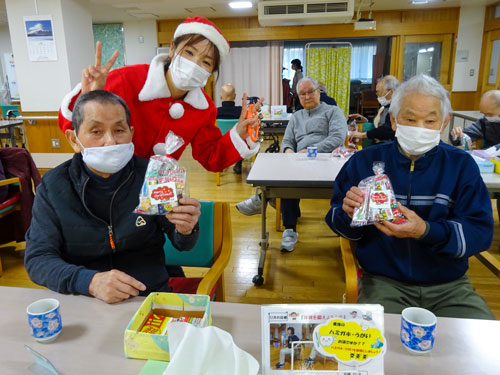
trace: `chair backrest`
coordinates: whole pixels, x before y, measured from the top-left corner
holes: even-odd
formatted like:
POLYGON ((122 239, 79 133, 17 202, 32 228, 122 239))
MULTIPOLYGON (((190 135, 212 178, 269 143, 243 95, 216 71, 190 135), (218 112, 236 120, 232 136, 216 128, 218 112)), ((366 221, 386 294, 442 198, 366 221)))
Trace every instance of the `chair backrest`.
POLYGON ((217 119, 217 128, 218 126, 220 130, 223 135, 231 129, 238 121, 238 119, 217 119))
POLYGON ((214 234, 217 240, 218 235, 217 230, 219 229, 214 222, 214 201, 201 201, 201 215, 199 219, 199 238, 195 247, 189 251, 179 251, 172 246, 171 242, 167 238, 164 247, 166 262, 169 265, 185 266, 204 267, 210 267, 219 254, 214 254, 214 234))
POLYGON ((3 118, 6 119, 10 117, 10 118, 14 118, 20 115, 19 111, 19 107, 17 105, 1 104, 0 105, 0 106, 2 113, 3 118), (10 110, 10 114, 9 112, 10 110))

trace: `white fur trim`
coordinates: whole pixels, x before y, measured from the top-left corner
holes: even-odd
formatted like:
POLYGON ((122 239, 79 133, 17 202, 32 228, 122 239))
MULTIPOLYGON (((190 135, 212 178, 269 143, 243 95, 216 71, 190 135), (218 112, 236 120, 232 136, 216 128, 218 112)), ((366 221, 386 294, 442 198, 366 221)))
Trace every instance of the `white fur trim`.
POLYGON ((209 105, 201 89, 202 88, 196 88, 188 92, 183 101, 189 104, 195 108, 201 110, 208 109, 209 105))
POLYGON ((212 42, 217 48, 222 62, 226 58, 229 53, 230 48, 229 44, 222 34, 214 27, 210 25, 198 22, 190 22, 186 23, 181 23, 177 28, 174 34, 174 39, 180 36, 190 34, 200 34, 204 36, 212 42))
POLYGON ((231 140, 234 146, 239 153, 242 158, 245 159, 249 158, 258 153, 260 146, 260 142, 255 143, 251 141, 248 137, 246 142, 242 139, 236 130, 236 124, 230 131, 231 140))
POLYGON ((149 68, 146 81, 139 95, 139 101, 147 101, 156 99, 161 98, 167 98, 171 96, 165 77, 165 73, 164 69, 165 63, 168 58, 168 54, 160 54, 155 56, 151 62, 149 68))
POLYGON ((62 101, 60 109, 63 116, 63 117, 69 121, 72 121, 72 112, 69 108, 69 106, 74 97, 78 95, 80 93, 81 89, 81 83, 78 83, 74 88, 74 89, 64 96, 64 97, 62 101))

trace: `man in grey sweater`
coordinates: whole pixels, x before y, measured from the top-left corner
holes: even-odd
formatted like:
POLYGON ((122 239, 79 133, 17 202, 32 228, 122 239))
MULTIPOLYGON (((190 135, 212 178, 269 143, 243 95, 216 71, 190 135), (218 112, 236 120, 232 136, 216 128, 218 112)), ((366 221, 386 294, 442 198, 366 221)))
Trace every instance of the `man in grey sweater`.
MULTIPOLYGON (((320 102, 320 95, 319 84, 315 79, 308 77, 303 77, 297 85, 297 90, 300 101, 304 109, 296 112, 291 117, 286 129, 282 144, 282 150, 286 153, 307 153, 307 147, 317 147, 318 153, 326 153, 331 152, 336 148, 343 145, 347 132, 346 118, 342 110, 336 106, 332 106, 320 102)), ((299 236, 296 229, 297 219, 300 215, 299 199, 282 199, 282 216, 285 229, 281 246, 282 251, 292 252, 299 236)), ((260 212, 261 200, 258 194, 237 204, 236 208, 245 215, 253 215, 260 212)))

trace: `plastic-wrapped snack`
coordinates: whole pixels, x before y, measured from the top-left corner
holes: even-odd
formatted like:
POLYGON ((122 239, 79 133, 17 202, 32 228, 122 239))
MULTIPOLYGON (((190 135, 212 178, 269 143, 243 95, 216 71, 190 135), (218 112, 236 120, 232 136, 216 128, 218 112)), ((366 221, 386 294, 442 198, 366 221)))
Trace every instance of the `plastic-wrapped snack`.
POLYGON ((354 148, 347 148, 343 146, 337 148, 332 151, 332 157, 348 158, 349 157, 358 151, 354 148))
POLYGON ((367 177, 359 183, 358 188, 363 192, 364 202, 360 207, 354 210, 351 226, 356 227, 368 225, 382 221, 390 221, 394 223, 404 223, 406 220, 399 210, 395 196, 388 176, 384 174, 384 162, 375 162, 373 165, 374 176, 367 177))
POLYGON ((184 144, 184 140, 170 131, 166 137, 165 145, 166 155, 157 155, 151 156, 147 168, 143 185, 139 197, 139 203, 134 212, 147 215, 164 215, 179 205, 178 199, 188 196, 187 181, 187 174, 186 169, 179 164, 175 159, 169 156, 172 154, 184 144))

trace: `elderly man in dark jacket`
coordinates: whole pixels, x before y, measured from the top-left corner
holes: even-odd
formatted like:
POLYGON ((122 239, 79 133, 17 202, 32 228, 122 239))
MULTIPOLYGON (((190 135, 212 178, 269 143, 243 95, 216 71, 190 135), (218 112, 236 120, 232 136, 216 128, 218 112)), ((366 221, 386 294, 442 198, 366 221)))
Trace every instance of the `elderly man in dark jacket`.
POLYGON ((165 234, 178 250, 189 250, 196 244, 200 203, 193 198, 183 198, 180 205, 163 217, 134 214, 148 161, 133 155, 133 128, 129 124, 130 115, 125 102, 117 96, 104 90, 95 90, 79 97, 73 113, 73 130, 66 130, 66 136, 76 153, 71 160, 46 173, 38 189, 33 208, 33 220, 26 236, 25 266, 32 281, 58 292, 90 295, 110 303, 117 302, 139 294, 146 295, 153 291, 171 291, 168 285, 169 277, 163 249, 165 234))

